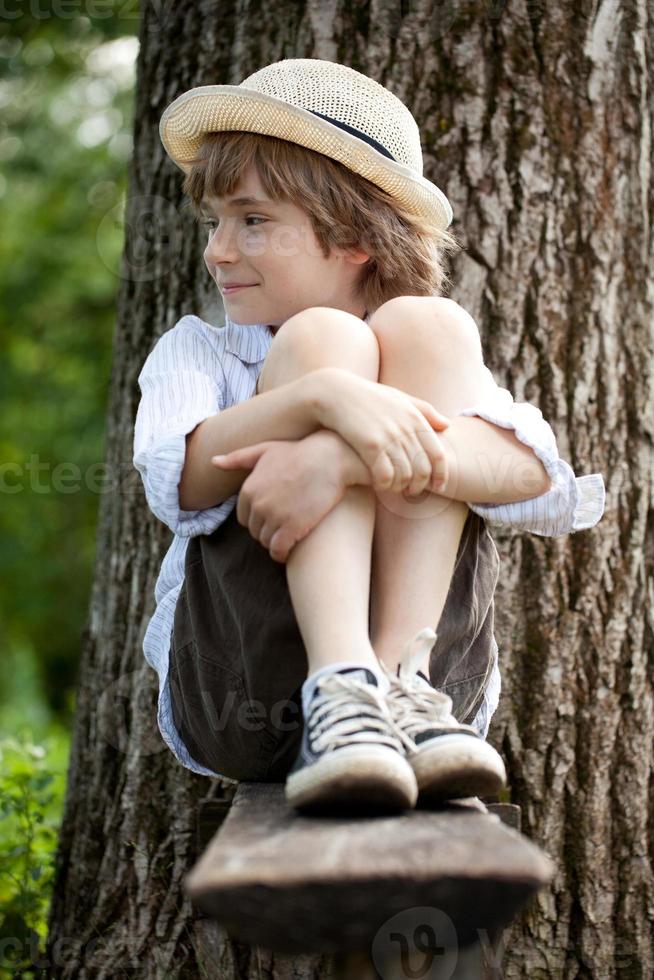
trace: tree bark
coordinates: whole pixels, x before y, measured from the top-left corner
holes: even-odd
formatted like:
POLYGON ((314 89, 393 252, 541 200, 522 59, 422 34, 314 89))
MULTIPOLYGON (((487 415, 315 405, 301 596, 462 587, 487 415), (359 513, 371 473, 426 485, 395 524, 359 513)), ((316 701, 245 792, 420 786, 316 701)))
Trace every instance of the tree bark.
POLYGON ((77 710, 47 952, 52 977, 101 978, 124 976, 197 978, 210 947, 215 976, 327 976, 330 957, 282 958, 240 945, 210 929, 183 897, 179 882, 195 860, 195 819, 199 801, 233 792, 234 784, 201 778, 179 766, 163 744, 156 725, 156 676, 143 659, 141 641, 153 607, 153 588, 171 533, 148 511, 131 457, 140 368, 156 339, 186 312, 216 322, 217 304, 202 262, 199 233, 181 209, 181 174, 166 157, 158 137, 159 116, 175 95, 197 84, 236 83, 267 63, 290 57, 317 57, 349 64, 390 88, 412 109, 422 132, 425 175, 444 189, 455 211, 454 229, 466 246, 452 266, 453 295, 480 325, 486 361, 500 384, 541 408, 576 475, 602 472, 607 486, 606 514, 594 529, 557 539, 493 529, 504 568, 496 597, 496 627, 504 689, 488 737, 507 760, 512 801, 522 806, 522 830, 557 862, 555 882, 504 936, 506 978, 637 978, 654 973, 653 781, 654 556, 653 513, 653 314, 651 153, 654 22, 646 0, 470 2, 312 0, 297 4, 275 0, 266 5, 182 0, 142 4, 134 139, 123 273, 119 289, 106 447, 111 486, 101 499, 96 562, 88 626, 83 639, 77 710))

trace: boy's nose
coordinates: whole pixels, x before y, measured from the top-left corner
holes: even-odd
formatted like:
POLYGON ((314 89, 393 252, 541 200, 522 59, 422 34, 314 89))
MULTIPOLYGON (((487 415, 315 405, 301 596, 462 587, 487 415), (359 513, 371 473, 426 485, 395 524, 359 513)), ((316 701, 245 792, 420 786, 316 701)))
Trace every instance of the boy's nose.
POLYGON ((213 229, 204 252, 204 259, 207 264, 215 264, 223 260, 232 260, 239 255, 238 233, 234 222, 227 219, 217 228, 213 229))

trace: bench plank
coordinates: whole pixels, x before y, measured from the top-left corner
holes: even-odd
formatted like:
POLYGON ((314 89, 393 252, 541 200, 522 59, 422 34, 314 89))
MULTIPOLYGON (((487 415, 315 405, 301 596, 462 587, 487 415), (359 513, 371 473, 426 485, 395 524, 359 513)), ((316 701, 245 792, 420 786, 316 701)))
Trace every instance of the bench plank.
POLYGON ((249 944, 284 953, 343 952, 369 949, 384 931, 385 924, 400 913, 415 912, 414 930, 420 922, 420 909, 431 908, 444 924, 450 919, 458 947, 476 942, 480 930, 494 931, 506 925, 530 897, 552 879, 554 865, 542 851, 494 815, 454 801, 437 808, 409 810, 399 815, 355 817, 301 815, 287 804, 282 783, 240 783, 225 822, 182 883, 185 892, 195 905, 223 925, 228 933, 249 944))

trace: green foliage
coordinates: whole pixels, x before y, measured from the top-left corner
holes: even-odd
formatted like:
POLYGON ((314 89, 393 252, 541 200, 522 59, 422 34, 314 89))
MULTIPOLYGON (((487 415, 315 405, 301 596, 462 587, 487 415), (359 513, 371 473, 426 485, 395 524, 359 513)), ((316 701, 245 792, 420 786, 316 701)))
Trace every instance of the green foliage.
POLYGON ((0 638, 4 672, 0 686, 0 977, 42 975, 34 966, 42 953, 63 804, 82 632, 88 616, 99 502, 108 482, 101 480, 115 312, 123 238, 119 214, 124 203, 131 143, 138 22, 138 0, 118 0, 114 3, 10 4, 0 39, 0 261, 3 285, 0 313, 0 356, 2 363, 0 457, 0 638))
POLYGON ((65 771, 69 748, 69 734, 58 726, 53 726, 50 734, 42 744, 34 744, 28 730, 22 730, 20 737, 0 739, 0 978, 28 974, 43 956, 57 839, 65 790, 65 771))
MULTIPOLYGON (((6 19, 0 44, 0 259, 3 277, 3 302, 0 311, 0 355, 3 367, 0 483, 3 505, 0 509, 0 642, 12 668, 21 665, 28 650, 36 671, 34 682, 61 721, 71 724, 67 706, 76 681, 81 636, 88 610, 100 494, 111 491, 110 481, 102 476, 113 331, 124 229, 113 217, 124 201, 131 144, 138 7, 136 3, 88 5, 98 16, 86 16, 85 5, 11 5, 20 15, 6 19)), ((0 685, 0 706, 12 702, 16 684, 0 685)))

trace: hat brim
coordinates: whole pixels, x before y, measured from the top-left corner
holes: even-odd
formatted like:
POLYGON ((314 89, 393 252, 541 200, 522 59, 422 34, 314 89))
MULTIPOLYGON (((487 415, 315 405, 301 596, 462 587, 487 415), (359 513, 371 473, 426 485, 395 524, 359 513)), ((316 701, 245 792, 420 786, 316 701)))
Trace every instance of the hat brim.
POLYGON ((404 165, 389 158, 360 138, 311 112, 266 94, 240 86, 222 85, 208 85, 194 88, 177 97, 165 110, 160 120, 159 133, 164 148, 175 164, 185 173, 189 172, 192 160, 199 150, 206 135, 211 132, 244 131, 285 139, 328 156, 375 184, 397 199, 412 213, 432 218, 442 230, 448 227, 454 215, 446 195, 434 184, 404 165))

